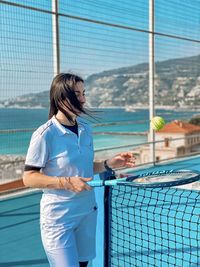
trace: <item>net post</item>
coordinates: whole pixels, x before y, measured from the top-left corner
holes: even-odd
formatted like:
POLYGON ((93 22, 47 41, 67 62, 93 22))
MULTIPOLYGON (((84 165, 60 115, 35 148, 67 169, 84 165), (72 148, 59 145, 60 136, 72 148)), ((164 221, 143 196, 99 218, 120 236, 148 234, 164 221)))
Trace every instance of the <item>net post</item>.
MULTIPOLYGON (((112 190, 112 188, 108 186, 105 186, 104 189, 104 267, 109 267, 111 266, 110 261, 110 190, 112 190)), ((100 176, 105 180, 107 180, 116 179, 115 174, 113 170, 112 170, 104 172, 100 176)))

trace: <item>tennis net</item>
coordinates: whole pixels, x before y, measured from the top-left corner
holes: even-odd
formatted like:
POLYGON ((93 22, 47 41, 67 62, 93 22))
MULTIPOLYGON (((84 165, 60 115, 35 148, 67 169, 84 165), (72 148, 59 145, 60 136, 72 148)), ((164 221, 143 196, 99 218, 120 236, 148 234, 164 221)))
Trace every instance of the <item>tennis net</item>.
POLYGON ((106 193, 107 205, 105 210, 106 226, 105 236, 106 240, 105 261, 105 266, 130 267, 128 266, 147 267, 153 266, 160 267, 170 266, 191 267, 200 266, 200 192, 178 188, 140 189, 127 186, 119 186, 112 188, 106 188, 106 193))

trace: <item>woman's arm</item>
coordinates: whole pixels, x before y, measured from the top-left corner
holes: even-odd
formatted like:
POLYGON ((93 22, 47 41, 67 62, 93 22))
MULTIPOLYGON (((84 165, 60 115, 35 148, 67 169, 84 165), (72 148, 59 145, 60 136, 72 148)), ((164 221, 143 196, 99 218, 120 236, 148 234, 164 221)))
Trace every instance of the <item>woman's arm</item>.
POLYGON ((23 177, 23 182, 25 186, 29 187, 38 188, 59 189, 67 190, 72 191, 78 193, 85 190, 91 190, 91 187, 86 184, 86 182, 92 180, 92 178, 74 177, 56 177, 48 176, 38 171, 25 171, 23 177))
MULTIPOLYGON (((49 176, 43 174, 38 171, 25 171, 23 177, 23 181, 24 185, 28 187, 39 188, 47 188, 56 189, 60 189, 60 183, 58 178, 49 176)), ((62 177, 59 178, 62 179, 62 177)))

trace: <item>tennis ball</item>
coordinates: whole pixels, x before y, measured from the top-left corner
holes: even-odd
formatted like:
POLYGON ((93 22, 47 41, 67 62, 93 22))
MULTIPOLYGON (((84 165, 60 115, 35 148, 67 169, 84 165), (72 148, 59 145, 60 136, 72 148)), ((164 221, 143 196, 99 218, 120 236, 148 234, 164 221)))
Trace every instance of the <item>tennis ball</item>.
POLYGON ((158 131, 162 129, 165 124, 165 121, 162 117, 156 116, 152 118, 151 123, 151 127, 156 131, 158 131))

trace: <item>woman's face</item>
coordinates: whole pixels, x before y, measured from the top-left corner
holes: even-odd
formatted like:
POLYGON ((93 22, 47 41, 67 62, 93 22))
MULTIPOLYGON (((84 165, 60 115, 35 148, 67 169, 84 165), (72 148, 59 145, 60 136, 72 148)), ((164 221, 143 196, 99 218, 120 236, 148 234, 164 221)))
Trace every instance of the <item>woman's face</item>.
POLYGON ((84 105, 86 101, 85 94, 84 83, 80 82, 77 82, 76 85, 74 92, 75 92, 77 98, 82 106, 84 106, 84 105))
MULTIPOLYGON (((83 82, 77 82, 75 87, 74 92, 75 93, 77 98, 80 103, 81 106, 83 107, 86 101, 85 95, 84 84, 83 82)), ((66 103, 65 104, 65 110, 67 107, 67 110, 66 110, 70 116, 72 116, 75 114, 71 111, 71 107, 66 103)), ((76 112, 76 113, 80 115, 82 113, 74 107, 73 108, 76 112)))

